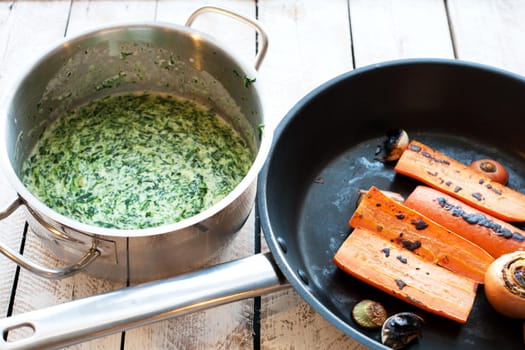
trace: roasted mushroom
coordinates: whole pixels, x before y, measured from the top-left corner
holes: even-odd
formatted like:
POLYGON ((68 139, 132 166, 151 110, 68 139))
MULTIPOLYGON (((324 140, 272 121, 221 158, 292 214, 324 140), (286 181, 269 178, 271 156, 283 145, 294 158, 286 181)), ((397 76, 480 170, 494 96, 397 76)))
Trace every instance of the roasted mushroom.
POLYGON ((370 300, 366 299, 361 301, 355 305, 352 311, 352 316, 356 323, 362 327, 370 329, 373 329, 381 327, 385 321, 387 317, 387 313, 384 307, 380 303, 370 300))
POLYGON ((382 343, 387 346, 391 347, 393 349, 400 349, 404 347, 419 336, 420 336, 422 331, 423 319, 419 316, 410 312, 401 312, 403 313, 398 313, 391 316, 386 320, 382 327, 382 343))
POLYGON ((386 139, 383 144, 378 146, 378 150, 376 152, 376 157, 375 159, 383 161, 394 161, 398 159, 402 154, 407 147, 409 143, 409 139, 408 135, 405 130, 401 129, 392 129, 387 132, 386 139))
POLYGON ((509 176, 507 171, 503 165, 495 160, 491 159, 478 159, 480 160, 473 161, 470 165, 470 167, 481 173, 485 175, 494 181, 505 185, 507 184, 509 176))
POLYGON ((485 274, 485 293, 490 304, 499 312, 507 317, 516 318, 525 318, 525 251, 518 251, 503 255, 498 258, 490 265, 485 274))

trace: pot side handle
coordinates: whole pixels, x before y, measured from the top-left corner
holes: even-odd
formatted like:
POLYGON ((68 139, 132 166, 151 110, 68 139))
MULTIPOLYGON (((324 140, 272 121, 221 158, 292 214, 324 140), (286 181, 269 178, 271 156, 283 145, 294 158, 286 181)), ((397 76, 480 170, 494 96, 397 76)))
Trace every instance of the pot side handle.
POLYGON ((0 348, 5 350, 26 349, 55 349, 144 325, 154 322, 243 299, 277 291, 289 286, 279 270, 270 254, 259 254, 224 263, 168 279, 146 283, 72 301, 38 310, 12 316, 0 320, 0 331, 3 335, 0 339, 0 348), (8 333, 20 328, 26 328, 25 333, 32 333, 21 339, 9 340, 8 333))
POLYGON ((202 14, 206 12, 213 12, 225 15, 235 19, 250 26, 256 30, 259 35, 258 39, 259 43, 258 52, 255 58, 254 68, 258 70, 267 52, 268 46, 268 36, 264 27, 259 21, 251 18, 246 17, 230 10, 224 8, 213 6, 205 6, 198 9, 191 14, 187 20, 185 26, 191 27, 195 19, 202 14))
MULTIPOLYGON (((50 279, 58 279, 70 276, 84 269, 96 259, 100 254, 100 253, 96 246, 96 241, 93 241, 92 247, 88 251, 79 261, 71 265, 57 269, 53 269, 38 265, 9 247, 0 241, 0 252, 8 258, 20 266, 42 277, 50 279)), ((4 210, 0 212, 0 221, 8 217, 22 205, 24 205, 23 201, 19 196, 18 198, 4 210)))

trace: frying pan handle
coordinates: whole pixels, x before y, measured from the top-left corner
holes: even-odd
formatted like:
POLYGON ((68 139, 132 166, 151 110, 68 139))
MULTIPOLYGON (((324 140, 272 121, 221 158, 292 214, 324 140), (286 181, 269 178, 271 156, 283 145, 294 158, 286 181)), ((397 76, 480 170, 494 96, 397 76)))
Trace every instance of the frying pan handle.
POLYGON ((19 349, 44 349, 57 348, 129 329, 172 317, 279 290, 288 285, 270 255, 258 254, 250 257, 232 261, 169 279, 152 282, 81 299, 35 311, 6 318, 0 320, 0 348, 8 350, 19 349), (8 332, 19 328, 28 328, 33 333, 22 339, 8 340, 8 332))
POLYGON ((208 12, 213 12, 222 14, 233 18, 237 20, 250 26, 256 30, 259 35, 258 39, 259 41, 259 49, 255 59, 254 68, 258 70, 266 54, 268 46, 268 36, 262 24, 257 20, 246 17, 227 9, 219 7, 211 6, 205 6, 198 9, 191 14, 187 20, 185 25, 189 27, 191 26, 196 18, 203 13, 208 12))
MULTIPOLYGON (((100 254, 100 253, 96 246, 96 241, 93 241, 92 247, 87 252, 79 261, 71 265, 57 269, 53 269, 38 265, 9 247, 0 241, 0 252, 8 258, 20 266, 42 277, 53 279, 60 279, 71 275, 83 270, 95 260, 100 254)), ((0 221, 8 217, 24 203, 19 196, 15 201, 8 206, 5 210, 0 212, 0 221)))

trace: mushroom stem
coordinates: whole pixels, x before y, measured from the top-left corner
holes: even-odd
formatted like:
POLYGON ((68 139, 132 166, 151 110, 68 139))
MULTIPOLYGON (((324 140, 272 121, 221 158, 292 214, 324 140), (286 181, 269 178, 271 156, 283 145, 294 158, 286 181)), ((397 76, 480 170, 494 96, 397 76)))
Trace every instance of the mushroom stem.
POLYGON ((395 129, 387 131, 387 136, 385 141, 380 147, 380 151, 377 153, 382 153, 384 155, 375 157, 377 160, 386 161, 394 161, 398 159, 402 154, 407 147, 409 142, 409 137, 405 130, 401 129, 395 129))

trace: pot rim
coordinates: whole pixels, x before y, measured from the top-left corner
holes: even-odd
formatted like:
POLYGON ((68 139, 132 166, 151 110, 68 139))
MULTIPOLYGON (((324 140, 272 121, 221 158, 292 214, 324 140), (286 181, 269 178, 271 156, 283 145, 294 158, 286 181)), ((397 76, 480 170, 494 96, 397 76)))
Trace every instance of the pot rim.
POLYGON ((4 136, 0 146, 0 167, 19 198, 29 207, 46 218, 60 224, 63 228, 67 228, 90 235, 94 234, 112 237, 131 237, 154 236, 182 230, 200 223, 217 214, 246 192, 251 185, 256 184, 257 177, 265 162, 270 150, 273 138, 273 125, 264 119, 265 113, 264 94, 261 90, 261 80, 255 68, 232 54, 230 49, 219 40, 207 34, 189 27, 173 23, 156 21, 135 21, 133 22, 123 22, 95 27, 62 39, 40 54, 8 85, 1 100, 0 111, 0 135, 4 136), (61 214, 50 208, 30 192, 20 179, 11 164, 7 150, 6 137, 8 118, 8 108, 23 80, 43 61, 57 51, 95 34, 106 31, 118 31, 134 29, 147 28, 180 33, 205 42, 216 47, 225 53, 251 77, 257 77, 256 81, 250 84, 250 88, 256 89, 256 94, 259 98, 261 112, 264 128, 260 130, 260 143, 254 159, 248 172, 237 186, 226 196, 214 205, 191 217, 174 223, 143 229, 118 229, 101 227, 84 223, 61 214))

